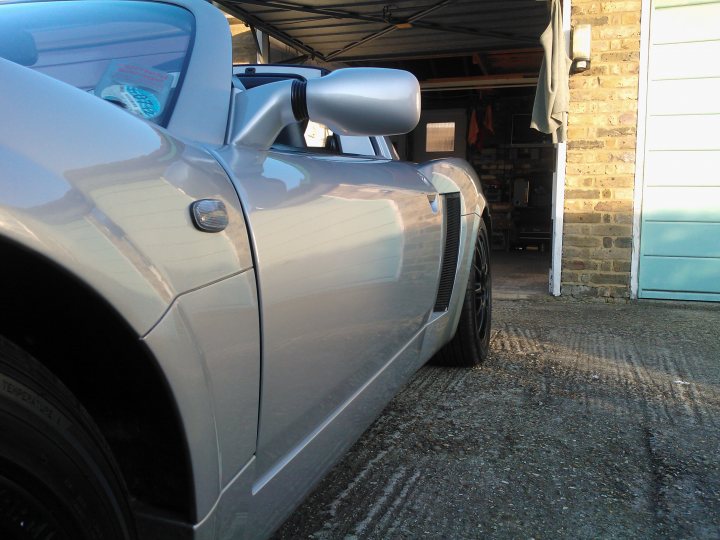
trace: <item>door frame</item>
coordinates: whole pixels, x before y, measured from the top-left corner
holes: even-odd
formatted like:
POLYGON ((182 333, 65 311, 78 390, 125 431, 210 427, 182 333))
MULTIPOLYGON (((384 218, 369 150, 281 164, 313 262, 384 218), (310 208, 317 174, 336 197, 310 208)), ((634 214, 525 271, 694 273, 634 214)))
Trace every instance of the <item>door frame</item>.
POLYGON ((630 294, 631 299, 637 299, 639 292, 639 271, 642 213, 646 142, 647 105, 648 89, 650 41, 652 5, 652 0, 642 0, 641 9, 640 54, 637 123, 636 132, 636 149, 633 206, 633 219, 631 265, 630 294))
MULTIPOLYGON (((554 296, 561 296, 562 258, 564 219, 564 208, 567 150, 567 142, 555 143, 556 153, 556 168, 553 178, 552 215, 553 223, 552 246, 552 258, 549 279, 549 292, 554 296)), ((562 15, 563 29, 568 56, 570 55, 571 33, 571 0, 564 0, 562 3, 563 11, 562 15)))

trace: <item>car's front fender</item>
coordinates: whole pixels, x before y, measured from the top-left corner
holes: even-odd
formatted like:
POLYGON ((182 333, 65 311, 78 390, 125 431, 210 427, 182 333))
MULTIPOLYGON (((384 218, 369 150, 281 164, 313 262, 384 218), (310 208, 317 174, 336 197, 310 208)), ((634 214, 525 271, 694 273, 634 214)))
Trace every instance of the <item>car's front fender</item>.
POLYGON ((98 291, 125 319, 139 335, 143 335, 157 322, 177 295, 252 267, 249 242, 239 200, 223 170, 207 152, 179 141, 162 130, 80 90, 29 69, 0 59, 0 81, 13 81, 3 87, 0 104, 3 127, 0 131, 0 235, 27 247, 58 264, 98 291), (228 211, 230 224, 225 231, 213 235, 194 228, 188 206, 195 200, 204 198, 222 199, 228 211))
MULTIPOLYGON (((259 329, 250 244, 238 196, 223 169, 206 150, 181 141, 157 127, 87 93, 29 69, 0 59, 0 81, 11 81, 0 94, 0 236, 0 245, 20 245, 38 256, 34 259, 52 262, 97 292, 152 349, 177 405, 189 447, 197 516, 205 516, 217 499, 223 481, 237 472, 254 448, 259 370, 259 329), (220 233, 202 232, 194 227, 190 211, 191 202, 207 198, 222 200, 227 210, 230 224, 220 233), (208 344, 212 331, 226 338, 243 333, 242 350, 219 347, 220 339, 208 344), (246 446, 226 452, 221 470, 218 449, 248 432, 246 446), (199 319, 205 324, 170 326, 184 305, 183 317, 199 319), (181 357, 166 343, 157 344, 157 336, 165 336, 186 347, 181 357), (251 419, 240 428, 225 419, 245 410, 251 419), (225 386, 215 385, 205 372, 210 366, 223 375, 225 386), (216 303, 193 309, 194 298, 211 298, 216 303), (226 302, 219 301, 217 291, 231 289, 226 302), (238 395, 236 381, 241 381, 250 389, 238 395), (224 414, 214 415, 214 406, 224 414)), ((71 318, 73 306, 68 304, 66 315, 71 318)), ((2 264, 14 264, 10 256, 2 264)))

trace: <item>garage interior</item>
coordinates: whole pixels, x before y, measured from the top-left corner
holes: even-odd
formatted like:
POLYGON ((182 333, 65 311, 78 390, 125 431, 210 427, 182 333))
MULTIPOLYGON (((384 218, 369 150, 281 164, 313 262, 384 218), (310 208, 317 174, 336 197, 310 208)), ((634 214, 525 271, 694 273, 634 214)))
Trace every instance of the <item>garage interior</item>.
POLYGON ((550 136, 529 128, 538 75, 543 55, 538 39, 549 23, 548 3, 544 0, 489 1, 461 0, 335 2, 324 0, 306 1, 302 3, 273 0, 223 0, 215 4, 227 14, 233 36, 234 63, 311 64, 333 69, 352 66, 400 68, 412 72, 421 83, 423 113, 418 127, 406 136, 391 137, 401 159, 418 162, 449 156, 465 158, 476 170, 491 208, 494 285, 496 296, 522 298, 548 294, 548 283, 553 251, 553 185, 558 151, 550 136))

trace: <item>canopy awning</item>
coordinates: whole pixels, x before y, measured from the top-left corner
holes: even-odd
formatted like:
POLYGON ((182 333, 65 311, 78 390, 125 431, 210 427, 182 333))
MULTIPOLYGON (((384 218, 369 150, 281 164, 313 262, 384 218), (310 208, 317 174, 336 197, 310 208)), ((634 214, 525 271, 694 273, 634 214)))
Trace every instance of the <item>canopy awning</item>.
POLYGON ((299 51, 303 57, 325 61, 353 63, 361 61, 400 60, 468 55, 480 52, 536 47, 540 35, 547 25, 547 2, 532 0, 363 0, 359 1, 307 0, 300 2, 277 0, 220 0, 215 3, 227 12, 299 51))

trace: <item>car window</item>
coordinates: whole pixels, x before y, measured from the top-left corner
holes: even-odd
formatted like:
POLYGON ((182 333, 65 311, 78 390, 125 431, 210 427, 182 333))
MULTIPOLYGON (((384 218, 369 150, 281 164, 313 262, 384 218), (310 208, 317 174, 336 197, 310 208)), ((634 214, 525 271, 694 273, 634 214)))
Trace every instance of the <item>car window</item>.
MULTIPOLYGON (((339 135, 323 124, 312 121, 308 121, 303 134, 303 138, 305 142, 305 148, 310 152, 318 152, 347 155, 368 156, 377 156, 378 152, 370 137, 364 136, 357 136, 339 135)), ((285 143, 286 139, 281 136, 277 142, 285 143)))
POLYGON ((40 2, 0 5, 0 57, 24 65, 98 96, 138 116, 163 125, 167 123, 175 98, 180 86, 194 31, 194 16, 179 6, 150 2, 116 1, 40 2))
POLYGON ((333 149, 337 150, 337 143, 334 141, 335 135, 328 127, 320 123, 312 121, 308 121, 304 133, 304 138, 307 149, 333 149))
POLYGON ((339 136, 341 151, 346 154, 364 155, 373 156, 377 155, 377 151, 372 142, 371 138, 366 136, 339 136))

